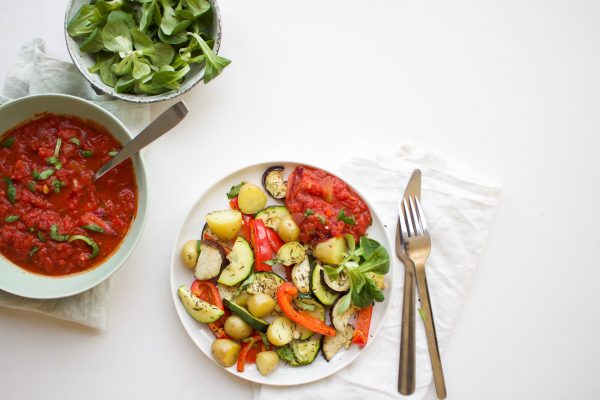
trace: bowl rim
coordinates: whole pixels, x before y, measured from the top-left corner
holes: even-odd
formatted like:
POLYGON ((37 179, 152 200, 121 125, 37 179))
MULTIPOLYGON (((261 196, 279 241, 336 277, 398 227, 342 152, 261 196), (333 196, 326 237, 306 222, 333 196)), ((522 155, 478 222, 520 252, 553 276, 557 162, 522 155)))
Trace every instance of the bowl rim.
MULTIPOLYGON (((132 103, 145 104, 160 102, 173 99, 188 92, 192 89, 203 79, 205 71, 205 66, 203 65, 195 77, 191 81, 191 85, 184 87, 183 86, 177 91, 170 91, 162 94, 150 96, 145 94, 140 95, 125 93, 118 93, 107 85, 100 85, 91 78, 91 73, 81 63, 75 54, 82 54, 79 49, 75 49, 70 40, 75 40, 70 37, 67 30, 67 26, 69 22, 69 15, 74 5, 75 0, 69 0, 66 8, 63 27, 65 41, 68 53, 71 60, 79 72, 88 82, 96 93, 100 95, 104 95, 132 103)), ((207 0, 213 8, 214 12, 214 19, 216 22, 214 29, 214 41, 213 50, 217 55, 220 48, 222 33, 222 24, 220 11, 216 0, 207 0)))
MULTIPOLYGON (((133 162, 137 188, 137 204, 136 215, 132 221, 128 231, 119 245, 111 255, 101 263, 87 270, 74 274, 62 276, 48 276, 31 272, 18 266, 2 255, 0 255, 0 263, 8 263, 30 279, 38 280, 42 282, 75 279, 101 269, 108 262, 114 260, 116 255, 120 253, 120 260, 109 269, 105 269, 105 273, 98 273, 97 277, 82 280, 82 284, 70 289, 55 289, 49 292, 32 291, 31 288, 14 288, 0 280, 0 290, 16 295, 32 299, 54 299, 68 297, 82 293, 102 283, 120 269, 137 246, 142 236, 147 221, 149 208, 148 201, 148 186, 145 163, 139 151, 131 157, 133 162), (126 247, 123 246, 129 237, 129 241, 126 247), (134 230, 136 235, 131 236, 134 230)), ((0 114, 7 108, 17 107, 21 104, 37 100, 65 99, 94 109, 117 125, 130 140, 134 137, 126 125, 114 115, 100 106, 88 100, 71 95, 56 93, 44 93, 25 96, 0 105, 0 114)), ((103 126, 107 125, 91 118, 87 118, 103 126)), ((58 114, 78 116, 75 114, 63 113, 57 112, 58 114)), ((12 127, 0 132, 1 135, 12 127)), ((12 126, 17 126, 26 119, 12 126)), ((115 139, 120 140, 111 133, 115 139)))

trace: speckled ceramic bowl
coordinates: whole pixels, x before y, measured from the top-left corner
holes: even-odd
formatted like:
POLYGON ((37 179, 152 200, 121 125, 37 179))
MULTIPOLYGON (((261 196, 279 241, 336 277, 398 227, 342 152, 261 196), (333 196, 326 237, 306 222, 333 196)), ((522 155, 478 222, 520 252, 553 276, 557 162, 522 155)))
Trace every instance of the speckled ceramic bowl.
MULTIPOLYGON (((65 276, 48 276, 32 273, 14 264, 0 253, 0 289, 18 295, 31 298, 44 299, 64 297, 80 293, 95 286, 105 280, 120 268, 136 246, 141 236, 148 212, 146 179, 144 163, 139 153, 131 157, 135 172, 138 195, 137 211, 128 232, 117 249, 105 260, 88 270, 65 276)), ((11 101, 0 107, 0 134, 42 112, 49 112, 76 116, 94 121, 103 126, 121 143, 126 143, 133 137, 125 125, 109 112, 90 102, 77 97, 59 94, 34 95, 11 101)))
MULTIPOLYGON (((90 73, 87 69, 96 63, 94 55, 83 53, 79 50, 79 43, 74 39, 69 36, 66 28, 69 21, 74 17, 81 6, 90 3, 90 0, 69 0, 65 16, 64 30, 67 48, 70 56, 74 64, 81 73, 90 83, 96 92, 100 94, 106 94, 119 99, 135 103, 152 103, 172 99, 189 91, 203 79, 205 70, 204 65, 195 63, 190 66, 190 71, 186 76, 178 91, 171 91, 157 95, 140 95, 124 93, 117 93, 114 88, 104 84, 97 73, 90 73)), ((221 21, 220 12, 217 5, 216 0, 207 0, 211 5, 213 16, 213 30, 212 35, 214 39, 213 52, 218 53, 220 47, 221 35, 221 21)))

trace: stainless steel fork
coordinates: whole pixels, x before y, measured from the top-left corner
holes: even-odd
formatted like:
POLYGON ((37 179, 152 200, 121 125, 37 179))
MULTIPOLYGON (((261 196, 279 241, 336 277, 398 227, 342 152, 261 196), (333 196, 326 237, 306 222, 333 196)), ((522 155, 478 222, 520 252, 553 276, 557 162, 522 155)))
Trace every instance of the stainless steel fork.
POLYGON ((433 315, 429 295, 425 270, 425 263, 431 251, 431 241, 425 217, 418 197, 409 195, 408 200, 404 198, 400 206, 400 222, 403 242, 408 256, 414 263, 417 287, 424 316, 424 321, 430 357, 437 396, 440 400, 446 398, 446 388, 437 340, 433 315))

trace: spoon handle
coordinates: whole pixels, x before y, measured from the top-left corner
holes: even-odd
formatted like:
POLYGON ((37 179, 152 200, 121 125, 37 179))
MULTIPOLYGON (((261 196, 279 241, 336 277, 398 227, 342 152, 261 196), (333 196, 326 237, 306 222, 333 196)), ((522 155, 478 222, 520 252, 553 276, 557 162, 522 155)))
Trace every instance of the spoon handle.
POLYGON ((174 127, 186 116, 189 111, 186 105, 183 101, 179 101, 165 111, 138 134, 135 138, 130 141, 109 161, 100 168, 94 176, 94 180, 98 179, 111 169, 123 161, 127 159, 174 127))

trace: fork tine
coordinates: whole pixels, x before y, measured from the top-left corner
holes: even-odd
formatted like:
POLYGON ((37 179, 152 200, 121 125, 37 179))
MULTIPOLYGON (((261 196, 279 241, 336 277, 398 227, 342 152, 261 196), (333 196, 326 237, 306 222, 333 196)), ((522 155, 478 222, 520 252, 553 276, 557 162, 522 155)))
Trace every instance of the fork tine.
POLYGON ((415 236, 416 234, 416 229, 413 217, 413 213, 409 205, 406 200, 406 198, 403 198, 403 206, 406 218, 408 233, 408 237, 415 236))
POLYGON ((418 197, 415 197, 415 201, 417 210, 419 216, 418 216, 422 229, 424 232, 424 234, 429 234, 428 227, 427 225, 425 216, 422 210, 422 208, 418 197))
POLYGON ((409 236, 409 234, 407 228, 406 216, 404 215, 406 214, 403 203, 399 201, 398 206, 398 215, 401 233, 401 242, 405 242, 409 236))
POLYGON ((412 196, 409 196, 409 201, 411 214, 415 225, 415 236, 418 236, 423 235, 422 226, 420 222, 420 219, 415 206, 415 203, 412 196))

